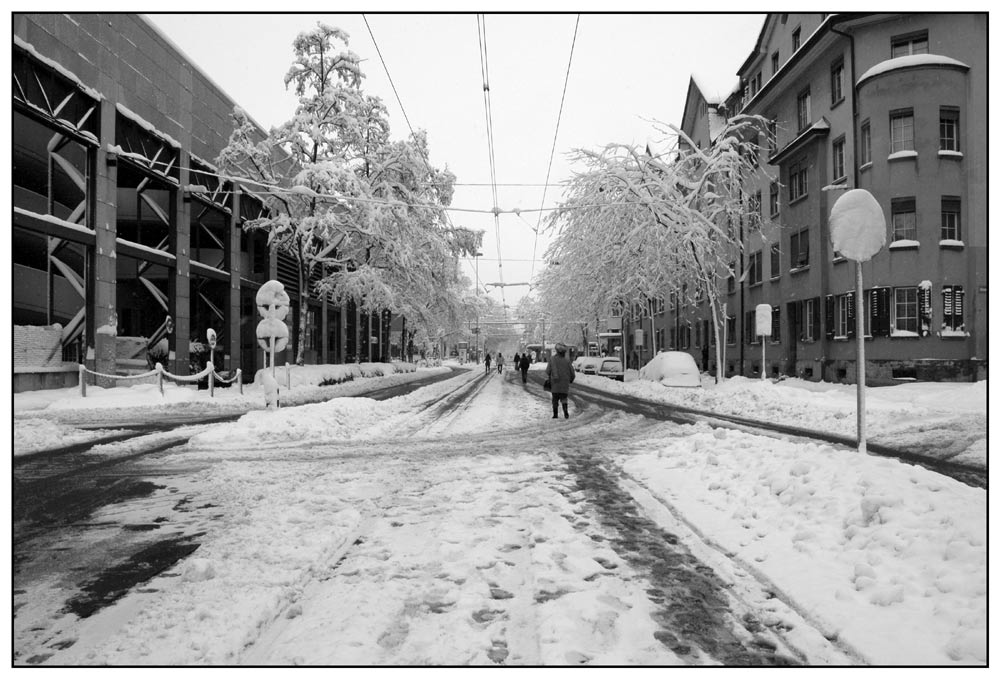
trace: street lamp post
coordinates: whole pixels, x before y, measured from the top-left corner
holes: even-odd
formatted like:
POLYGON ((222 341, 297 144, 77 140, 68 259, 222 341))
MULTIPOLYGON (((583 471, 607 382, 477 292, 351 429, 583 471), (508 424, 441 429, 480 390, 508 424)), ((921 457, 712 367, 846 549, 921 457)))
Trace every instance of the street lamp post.
POLYGON ((474 253, 475 269, 475 274, 476 278, 475 285, 477 301, 476 310, 476 327, 475 331, 476 347, 476 364, 478 365, 480 361, 479 342, 480 330, 478 301, 479 291, 478 258, 482 256, 482 252, 477 251, 474 253))

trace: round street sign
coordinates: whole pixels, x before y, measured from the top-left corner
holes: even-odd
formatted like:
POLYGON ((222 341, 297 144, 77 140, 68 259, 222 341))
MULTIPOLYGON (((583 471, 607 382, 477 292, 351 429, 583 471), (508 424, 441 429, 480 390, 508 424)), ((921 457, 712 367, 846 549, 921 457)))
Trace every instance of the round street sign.
POLYGON ((833 249, 845 257, 860 262, 868 261, 884 247, 886 239, 886 224, 883 210, 871 193, 863 189, 853 189, 840 196, 833 206, 830 216, 830 229, 833 249))

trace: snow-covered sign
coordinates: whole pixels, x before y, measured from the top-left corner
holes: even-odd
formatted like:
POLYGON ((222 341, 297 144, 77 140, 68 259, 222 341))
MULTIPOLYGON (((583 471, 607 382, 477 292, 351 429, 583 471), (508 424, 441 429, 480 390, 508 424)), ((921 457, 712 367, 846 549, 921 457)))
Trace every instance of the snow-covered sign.
POLYGON ((210 348, 213 349, 216 347, 217 341, 217 335, 213 328, 209 328, 207 331, 207 340, 210 348))
POLYGON ((283 284, 275 280, 270 280, 259 289, 255 300, 259 311, 263 318, 258 324, 256 330, 259 345, 266 351, 281 352, 287 345, 289 332, 284 320, 289 308, 290 298, 284 290, 283 284), (273 347, 267 340, 274 340, 273 347))
POLYGON ((755 322, 756 335, 770 337, 772 333, 772 310, 770 304, 760 304, 756 305, 755 322))
POLYGON ((885 246, 886 238, 886 224, 883 210, 871 193, 863 189, 854 189, 845 193, 835 202, 830 215, 830 229, 833 249, 841 253, 844 257, 860 262, 868 261, 885 246))

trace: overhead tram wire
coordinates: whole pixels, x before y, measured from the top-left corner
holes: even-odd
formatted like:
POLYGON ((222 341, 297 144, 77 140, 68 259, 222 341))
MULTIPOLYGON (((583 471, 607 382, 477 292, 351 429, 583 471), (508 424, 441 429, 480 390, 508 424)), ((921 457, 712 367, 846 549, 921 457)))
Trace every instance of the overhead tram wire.
MULTIPOLYGON (((382 54, 370 25, 365 14, 362 14, 362 16, 388 79, 410 132, 414 138, 416 136, 388 68, 387 64, 382 54)), ((420 149, 420 155, 426 166, 429 176, 433 176, 433 172, 428 158, 425 154, 424 149, 420 149)), ((444 214, 450 228, 454 231, 455 227, 448 210, 444 210, 444 214)), ((477 268, 475 274, 477 280, 475 282, 477 288, 482 287, 485 289, 479 277, 477 268)), ((438 183, 432 182, 427 182, 423 185, 432 186, 438 183)))
POLYGON ((529 281, 533 280, 534 262, 536 255, 541 218, 550 177, 561 119, 575 47, 578 31, 580 17, 578 13, 576 19, 569 57, 567 65, 562 94, 554 132, 552 145, 548 165, 537 222, 534 230, 535 234, 532 253, 532 264, 529 276, 529 281))
POLYGON ((497 190, 496 165, 495 158, 495 139, 493 126, 491 94, 489 83, 488 47, 484 14, 477 14, 477 28, 480 50, 481 75, 483 84, 484 107, 485 111, 488 147, 494 209, 493 209, 497 250, 498 268, 498 276, 500 281, 502 303, 506 313, 505 289, 503 285, 503 268, 499 221, 499 200, 497 190))
MULTIPOLYGON (((386 62, 382 54, 366 15, 362 13, 362 17, 365 23, 374 46, 382 64, 388 80, 396 98, 404 118, 413 138, 416 139, 415 132, 409 119, 390 73, 386 62)), ((425 165, 429 176, 433 177, 433 170, 431 166, 425 149, 419 149, 421 158, 425 165)), ((443 213, 450 229, 455 230, 455 227, 448 212, 444 209, 443 213)), ((423 185, 434 186, 435 182, 428 182, 423 185)))

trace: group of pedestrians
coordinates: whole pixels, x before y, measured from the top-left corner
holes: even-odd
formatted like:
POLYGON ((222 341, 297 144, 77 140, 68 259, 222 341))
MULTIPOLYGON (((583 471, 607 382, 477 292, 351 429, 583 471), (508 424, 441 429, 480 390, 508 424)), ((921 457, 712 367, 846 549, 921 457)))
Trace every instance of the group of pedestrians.
MULTIPOLYGON (((561 403, 564 418, 568 419, 568 401, 569 385, 575 381, 575 370, 567 357, 567 347, 561 343, 556 345, 555 352, 550 358, 546 367, 547 382, 549 382, 552 401, 553 419, 557 419, 559 415, 559 407, 561 403)), ((521 371, 522 384, 527 384, 527 373, 531 363, 531 356, 527 353, 521 354, 515 353, 513 361, 514 368, 521 371)), ((502 373, 504 362, 502 353, 498 352, 496 359, 496 369, 498 373, 502 373)), ((486 373, 490 374, 493 361, 491 354, 487 353, 484 360, 486 373)))

